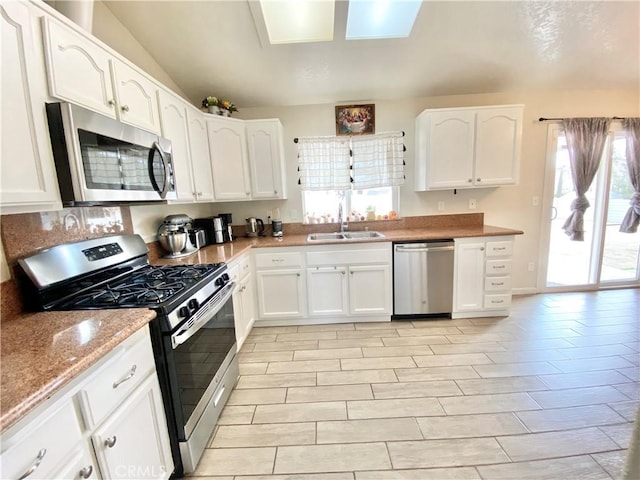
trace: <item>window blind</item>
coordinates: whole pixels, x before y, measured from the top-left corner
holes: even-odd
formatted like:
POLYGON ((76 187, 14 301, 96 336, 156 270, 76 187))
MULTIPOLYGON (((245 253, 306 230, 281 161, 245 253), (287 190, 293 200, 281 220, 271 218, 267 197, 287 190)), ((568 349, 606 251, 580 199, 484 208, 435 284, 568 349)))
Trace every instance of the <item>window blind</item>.
POLYGON ((302 190, 346 190, 351 188, 350 165, 350 145, 349 138, 331 137, 315 137, 311 138, 300 138, 298 142, 298 160, 299 182, 302 190))
POLYGON ((353 189, 360 189, 397 186, 404 184, 404 156, 403 133, 397 133, 379 134, 370 136, 352 137, 353 189))

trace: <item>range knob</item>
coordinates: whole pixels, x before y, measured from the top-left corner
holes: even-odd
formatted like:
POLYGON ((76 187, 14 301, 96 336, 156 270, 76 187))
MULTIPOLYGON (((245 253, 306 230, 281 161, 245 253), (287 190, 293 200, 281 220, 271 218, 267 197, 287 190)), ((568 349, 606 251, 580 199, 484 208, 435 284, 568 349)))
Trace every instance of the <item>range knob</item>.
POLYGON ((191 313, 190 309, 186 306, 184 306, 180 308, 178 312, 179 317, 184 318, 189 318, 191 314, 191 313))
POLYGON ((229 282, 230 276, 226 273, 225 273, 223 274, 215 280, 215 285, 218 286, 222 286, 229 282))
POLYGON ((198 309, 200 305, 198 300, 194 298, 190 300, 189 299, 188 305, 189 309, 194 310, 198 309))

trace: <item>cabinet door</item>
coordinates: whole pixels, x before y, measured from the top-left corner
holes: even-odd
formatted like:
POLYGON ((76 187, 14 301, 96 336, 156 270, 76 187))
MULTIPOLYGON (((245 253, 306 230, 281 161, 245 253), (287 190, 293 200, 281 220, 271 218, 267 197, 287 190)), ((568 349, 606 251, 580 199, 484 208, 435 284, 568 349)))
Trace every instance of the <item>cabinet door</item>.
POLYGON ((200 112, 195 112, 190 109, 187 110, 188 132, 190 146, 193 183, 197 200, 210 202, 214 200, 214 193, 212 175, 212 166, 207 133, 207 128, 206 121, 200 112))
POLYGON ((176 180, 176 186, 177 200, 182 201, 192 201, 196 200, 191 171, 191 157, 189 147, 189 141, 187 127, 187 112, 184 104, 181 100, 165 91, 161 90, 158 93, 162 136, 170 140, 172 144, 172 158, 176 180))
POLYGON ((347 303, 348 295, 346 275, 347 270, 346 267, 315 267, 307 269, 307 283, 309 316, 343 315, 347 315, 347 303))
POLYGON ((214 193, 216 200, 250 200, 251 196, 247 155, 245 125, 240 121, 229 119, 218 119, 212 118, 207 120, 214 187, 214 193))
POLYGON ((282 143, 282 127, 278 119, 274 120, 250 121, 246 123, 249 162, 251 174, 251 183, 252 195, 253 199, 274 198, 287 198, 284 189, 284 155, 282 143))
POLYGON ((47 98, 44 68, 41 50, 37 48, 32 31, 32 19, 27 4, 16 2, 1 2, 0 7, 0 23, 3 67, 1 74, 2 82, 0 97, 2 101, 0 132, 1 136, 0 149, 0 201, 3 206, 25 206, 21 211, 41 211, 38 205, 51 204, 50 208, 56 208, 55 202, 60 202, 53 159, 49 139, 44 104, 47 98))
POLYGON ((281 269, 283 270, 262 271, 258 271, 256 275, 258 305, 260 318, 266 319, 270 318, 295 317, 305 316, 304 293, 304 289, 301 269, 281 269))
POLYGON ((156 376, 151 374, 140 386, 121 406, 113 415, 109 417, 91 437, 103 477, 112 479, 123 478, 136 478, 167 479, 173 470, 173 464, 161 396, 156 376))
POLYGON ((374 314, 378 315, 391 313, 391 271, 389 265, 369 265, 365 266, 349 266, 349 294, 350 314, 355 315, 361 315, 374 314))
POLYGON ((160 133, 157 99, 157 86, 147 78, 126 64, 114 59, 112 60, 113 80, 117 93, 119 119, 123 122, 136 126, 155 133, 160 133))
POLYGON ((478 111, 476 121, 476 165, 474 181, 477 186, 514 184, 518 182, 522 131, 522 107, 505 107, 478 111))
POLYGON ((475 243, 457 243, 455 249, 454 290, 454 310, 459 312, 481 310, 483 306, 485 247, 484 241, 475 243))
POLYGON ((428 188, 433 189, 467 187, 472 185, 473 169, 475 112, 471 111, 435 112, 431 114, 427 161, 428 165, 428 188))
POLYGON ((116 103, 110 70, 110 57, 106 51, 67 27, 49 18, 45 18, 44 22, 45 52, 47 63, 49 84, 51 96, 77 104, 97 112, 116 118, 116 103))
POLYGON ((241 298, 242 306, 243 329, 242 332, 242 342, 237 345, 239 349, 241 345, 250 333, 255 320, 255 309, 254 307, 255 291, 253 284, 253 276, 249 273, 242 281, 242 289, 243 289, 241 298))

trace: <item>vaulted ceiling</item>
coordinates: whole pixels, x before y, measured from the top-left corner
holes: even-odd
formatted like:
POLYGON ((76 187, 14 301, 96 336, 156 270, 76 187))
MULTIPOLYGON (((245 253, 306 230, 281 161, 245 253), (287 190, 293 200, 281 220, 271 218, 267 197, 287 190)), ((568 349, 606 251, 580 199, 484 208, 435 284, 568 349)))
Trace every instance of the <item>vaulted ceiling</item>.
POLYGON ((344 41, 347 1, 336 1, 335 41, 310 44, 270 45, 260 39, 248 0, 174 1, 141 1, 104 1, 108 8, 165 70, 191 101, 197 104, 207 95, 223 96, 244 107, 332 103, 428 96, 498 92, 527 89, 637 89, 640 84, 640 1, 424 1, 410 37, 402 39, 344 41))

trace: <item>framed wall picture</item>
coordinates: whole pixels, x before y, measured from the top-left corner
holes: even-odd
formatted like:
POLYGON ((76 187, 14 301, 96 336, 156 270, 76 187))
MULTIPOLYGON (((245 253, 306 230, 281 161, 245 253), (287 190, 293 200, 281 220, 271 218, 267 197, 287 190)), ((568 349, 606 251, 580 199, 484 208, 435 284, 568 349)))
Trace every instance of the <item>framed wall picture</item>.
POLYGON ((364 105, 341 105, 335 107, 336 135, 352 135, 375 134, 375 104, 366 104, 364 105))

